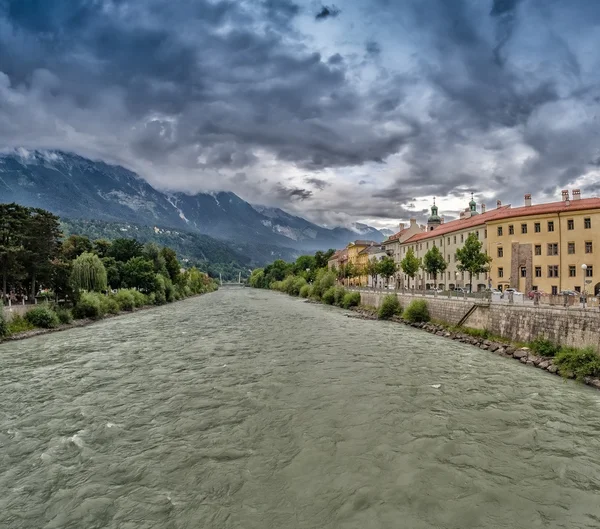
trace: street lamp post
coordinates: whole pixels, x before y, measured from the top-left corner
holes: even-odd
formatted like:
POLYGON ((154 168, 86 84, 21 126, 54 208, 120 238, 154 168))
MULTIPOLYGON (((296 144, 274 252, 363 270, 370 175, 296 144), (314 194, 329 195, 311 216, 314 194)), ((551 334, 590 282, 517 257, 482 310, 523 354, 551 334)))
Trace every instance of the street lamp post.
POLYGON ((455 278, 455 292, 456 298, 458 295, 458 271, 456 271, 454 272, 455 278))
POLYGON ((582 293, 583 307, 585 310, 586 306, 585 285, 586 278, 587 264, 583 263, 581 266, 583 274, 582 283, 582 293))

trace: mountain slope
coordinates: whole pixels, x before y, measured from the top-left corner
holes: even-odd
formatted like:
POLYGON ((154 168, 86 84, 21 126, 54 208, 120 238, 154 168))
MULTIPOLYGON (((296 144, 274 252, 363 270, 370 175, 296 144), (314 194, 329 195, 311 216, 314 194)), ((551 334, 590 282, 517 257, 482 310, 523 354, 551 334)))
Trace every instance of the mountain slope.
POLYGON ((265 256, 279 253, 273 248, 282 247, 285 253, 342 247, 354 238, 368 238, 380 241, 385 237, 380 232, 364 225, 355 225, 351 229, 343 228, 327 229, 278 209, 251 205, 233 193, 225 192, 190 195, 182 193, 167 194, 156 190, 135 173, 122 167, 91 160, 72 154, 55 151, 28 151, 21 149, 0 156, 0 202, 16 202, 29 206, 47 209, 63 217, 116 222, 129 222, 142 225, 186 230, 232 241, 239 247, 249 247, 265 256))

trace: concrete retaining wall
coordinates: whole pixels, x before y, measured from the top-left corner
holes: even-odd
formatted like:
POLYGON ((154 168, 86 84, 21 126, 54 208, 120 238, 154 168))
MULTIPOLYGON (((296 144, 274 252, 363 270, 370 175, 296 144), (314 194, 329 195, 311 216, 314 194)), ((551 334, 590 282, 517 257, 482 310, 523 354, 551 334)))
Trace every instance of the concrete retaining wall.
MULTIPOLYGON (((404 308, 414 299, 423 299, 427 302, 431 318, 447 324, 456 325, 475 304, 475 309, 462 326, 478 329, 484 329, 515 342, 528 342, 538 337, 543 337, 561 345, 577 347, 592 346, 600 350, 600 312, 597 308, 585 310, 572 307, 568 308, 551 306, 525 306, 479 302, 474 303, 472 299, 426 298, 400 294, 395 294, 404 308)), ((361 300, 364 305, 379 307, 387 292, 361 292, 361 300)))
MULTIPOLYGON (((10 307, 4 307, 4 315, 6 320, 9 321, 13 318, 14 315, 18 315, 23 316, 30 310, 36 306, 29 304, 27 305, 14 305, 10 307)), ((0 311, 2 308, 0 305, 0 311)))

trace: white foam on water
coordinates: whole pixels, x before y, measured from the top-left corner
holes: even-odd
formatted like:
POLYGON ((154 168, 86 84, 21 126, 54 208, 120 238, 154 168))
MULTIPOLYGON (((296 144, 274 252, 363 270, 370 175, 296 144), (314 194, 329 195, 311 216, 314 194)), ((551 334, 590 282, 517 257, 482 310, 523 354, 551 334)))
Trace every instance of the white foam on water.
POLYGON ((84 444, 82 440, 77 433, 71 437, 67 439, 78 447, 81 448, 82 448, 84 444))
POLYGON ((431 385, 432 388, 437 389, 441 388, 441 384, 435 384, 431 385))

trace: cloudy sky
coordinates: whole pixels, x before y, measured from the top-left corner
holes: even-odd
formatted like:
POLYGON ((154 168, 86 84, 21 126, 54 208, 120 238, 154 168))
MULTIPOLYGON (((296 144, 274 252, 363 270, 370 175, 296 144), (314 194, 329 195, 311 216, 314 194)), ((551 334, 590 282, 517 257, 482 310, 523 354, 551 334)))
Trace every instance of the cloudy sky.
POLYGON ((249 201, 279 206, 330 226, 360 219, 382 228, 422 212, 436 195, 441 212, 450 216, 469 201, 471 191, 490 207, 497 198, 521 206, 524 192, 533 192, 535 202, 556 199, 563 187, 581 187, 585 197, 600 192, 600 2, 592 0, 339 0, 336 5, 305 0, 0 0, 0 148, 50 148, 70 151, 132 167, 157 187, 185 191, 232 190, 249 201))

